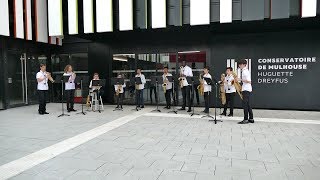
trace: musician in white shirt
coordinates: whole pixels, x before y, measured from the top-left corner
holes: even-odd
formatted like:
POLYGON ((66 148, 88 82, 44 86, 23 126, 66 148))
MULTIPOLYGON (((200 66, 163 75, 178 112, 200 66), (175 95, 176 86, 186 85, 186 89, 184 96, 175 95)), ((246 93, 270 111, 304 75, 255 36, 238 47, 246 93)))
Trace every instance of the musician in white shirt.
MULTIPOLYGON (((116 108, 124 109, 123 108, 123 102, 125 90, 126 85, 125 82, 122 84, 120 84, 114 85, 114 89, 116 93, 117 99, 117 104, 116 108), (118 94, 117 96, 117 91, 119 91, 118 94)), ((122 78, 124 77, 120 74, 116 77, 118 78, 122 78)))
POLYGON ((227 67, 226 71, 226 75, 225 79, 223 83, 224 83, 224 88, 226 95, 226 102, 224 106, 224 110, 222 114, 219 114, 226 116, 226 112, 229 104, 230 108, 230 114, 227 116, 232 117, 233 115, 234 103, 234 99, 236 91, 234 84, 234 78, 232 74, 233 70, 233 68, 231 67, 227 67))
POLYGON ((74 81, 76 77, 76 75, 73 71, 73 69, 71 65, 67 65, 64 70, 64 72, 63 76, 69 76, 69 78, 68 82, 65 82, 65 92, 66 98, 67 110, 68 112, 75 111, 77 111, 74 108, 74 101, 75 87, 75 83, 74 81))
POLYGON ((164 108, 169 109, 171 108, 171 99, 172 89, 173 83, 169 81, 167 77, 171 76, 172 78, 172 74, 168 72, 168 67, 164 67, 163 72, 164 72, 162 76, 164 84, 166 84, 165 88, 166 88, 165 94, 166 102, 166 107, 164 108))
POLYGON ((191 112, 191 95, 192 91, 191 84, 188 84, 187 79, 189 77, 193 77, 192 69, 187 65, 185 61, 184 62, 183 60, 182 65, 180 68, 180 76, 182 79, 183 88, 181 88, 183 99, 183 103, 182 108, 178 109, 181 110, 185 110, 186 105, 188 104, 188 111, 186 112, 191 112))
POLYGON ((140 77, 141 79, 141 84, 137 85, 135 86, 137 86, 136 93, 136 102, 137 108, 140 107, 140 108, 144 108, 144 103, 143 94, 144 86, 146 82, 145 76, 141 73, 141 68, 137 68, 135 77, 140 77))
POLYGON ((49 86, 48 85, 48 78, 51 78, 52 80, 50 73, 46 72, 46 65, 44 64, 40 64, 40 71, 36 74, 37 84, 37 89, 39 101, 39 107, 38 111, 40 115, 46 114, 50 114, 47 112, 46 111, 46 98, 47 100, 49 86))
POLYGON ((253 114, 250 99, 252 91, 251 79, 251 75, 248 69, 247 68, 247 61, 245 60, 240 60, 240 62, 238 62, 238 64, 241 70, 240 77, 240 79, 235 79, 243 83, 242 86, 242 94, 243 98, 242 103, 244 111, 244 120, 238 123, 241 124, 254 123, 253 114))
POLYGON ((205 110, 202 112, 207 113, 209 113, 210 101, 210 97, 207 97, 210 95, 211 91, 211 84, 208 84, 206 80, 205 79, 207 78, 212 80, 212 76, 209 73, 209 67, 206 66, 203 70, 204 74, 203 77, 204 93, 205 106, 205 110))

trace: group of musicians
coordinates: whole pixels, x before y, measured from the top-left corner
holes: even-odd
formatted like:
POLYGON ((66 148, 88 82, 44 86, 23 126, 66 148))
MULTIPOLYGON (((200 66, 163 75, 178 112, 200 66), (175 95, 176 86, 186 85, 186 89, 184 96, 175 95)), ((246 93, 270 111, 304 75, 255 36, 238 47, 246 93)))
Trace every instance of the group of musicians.
MULTIPOLYGON (((222 115, 226 116, 228 105, 230 108, 230 112, 228 116, 233 116, 234 99, 236 92, 236 90, 232 82, 235 81, 242 83, 242 103, 244 111, 244 120, 238 123, 241 124, 254 123, 253 115, 250 100, 252 90, 251 81, 251 76, 249 71, 247 68, 247 60, 240 60, 238 63, 240 70, 240 77, 236 77, 232 76, 233 69, 229 66, 226 70, 226 76, 223 81, 220 81, 219 84, 223 84, 226 97, 226 101, 222 115)), ((188 108, 187 112, 191 112, 191 107, 192 101, 191 97, 193 88, 192 85, 188 79, 193 76, 192 70, 184 60, 180 68, 179 83, 182 92, 183 102, 182 107, 178 110, 186 110, 186 106, 188 108)), ((46 65, 41 63, 40 70, 36 76, 38 84, 39 107, 38 111, 40 115, 49 114, 46 110, 46 100, 48 88, 48 80, 54 82, 51 76, 51 74, 46 71, 46 65)), ((65 84, 65 92, 68 112, 75 111, 74 106, 75 80, 76 76, 71 65, 66 65, 63 76, 69 77, 68 81, 65 84)), ((205 105, 204 113, 209 113, 210 99, 209 97, 212 90, 212 77, 209 72, 209 67, 204 67, 202 76, 200 80, 204 97, 205 105)), ((162 77, 165 90, 166 109, 171 109, 171 97, 173 90, 173 84, 172 79, 170 82, 168 77, 173 76, 168 71, 168 67, 164 67, 162 77)), ((136 95, 136 102, 137 108, 144 108, 144 101, 143 96, 144 86, 146 82, 145 76, 141 72, 141 68, 137 68, 135 77, 139 77, 141 79, 141 83, 135 85, 136 95)), ((122 109, 122 105, 126 84, 118 84, 113 86, 117 96, 117 107, 122 109)), ((97 92, 95 86, 92 86, 92 79, 89 86, 91 92, 97 92)), ((94 72, 93 80, 99 80, 99 74, 94 72)), ((121 75, 118 75, 117 78, 125 78, 121 75)))

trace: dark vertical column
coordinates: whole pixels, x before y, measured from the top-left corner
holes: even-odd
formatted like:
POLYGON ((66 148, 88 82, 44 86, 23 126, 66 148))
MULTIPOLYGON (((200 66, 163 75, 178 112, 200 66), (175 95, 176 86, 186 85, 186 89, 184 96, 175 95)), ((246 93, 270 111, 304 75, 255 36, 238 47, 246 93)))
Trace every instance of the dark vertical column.
POLYGON ((301 7, 301 3, 300 5, 301 0, 290 0, 290 16, 302 16, 300 15, 301 7))
POLYGON ((7 49, 7 41, 3 36, 0 41, 1 43, 1 48, 0 48, 2 55, 1 65, 3 66, 0 66, 2 68, 1 71, 1 76, 0 76, 2 79, 0 85, 1 90, 2 88, 3 105, 4 109, 7 109, 9 104, 8 84, 8 72, 7 68, 8 66, 7 49))
POLYGON ((235 20, 241 20, 242 16, 241 18, 242 14, 241 16, 242 12, 241 7, 241 1, 243 0, 232 0, 232 18, 233 22, 235 20))
POLYGON ((248 21, 259 20, 263 20, 264 18, 264 2, 265 4, 264 0, 253 0, 255 1, 249 0, 242 0, 242 21, 248 21))
POLYGON ((190 0, 183 0, 182 7, 183 25, 184 24, 190 24, 190 0))
POLYGON ((177 26, 181 26, 182 24, 182 0, 167 0, 167 24, 170 25, 177 26))
POLYGON ((147 4, 148 4, 147 0, 135 0, 134 3, 134 9, 133 14, 134 12, 134 17, 135 21, 134 22, 134 27, 138 29, 146 29, 147 27, 147 4))
POLYGON ((271 10, 270 15, 271 19, 278 19, 289 18, 290 8, 289 3, 290 5, 290 0, 284 0, 278 1, 280 0, 271 0, 271 10))
POLYGON ((210 22, 219 22, 220 20, 220 0, 210 0, 210 22))

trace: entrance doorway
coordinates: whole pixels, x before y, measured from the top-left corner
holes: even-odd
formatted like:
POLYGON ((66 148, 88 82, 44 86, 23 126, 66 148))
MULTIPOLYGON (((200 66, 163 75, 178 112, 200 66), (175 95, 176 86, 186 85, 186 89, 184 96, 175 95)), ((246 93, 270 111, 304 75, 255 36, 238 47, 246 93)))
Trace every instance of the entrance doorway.
POLYGON ((7 70, 8 74, 7 79, 7 103, 9 108, 12 107, 20 106, 24 105, 37 103, 37 88, 36 90, 37 83, 35 77, 36 74, 39 70, 39 64, 42 63, 46 64, 47 60, 46 56, 34 56, 28 55, 24 52, 12 51, 8 51, 7 55, 8 59, 7 64, 7 70))

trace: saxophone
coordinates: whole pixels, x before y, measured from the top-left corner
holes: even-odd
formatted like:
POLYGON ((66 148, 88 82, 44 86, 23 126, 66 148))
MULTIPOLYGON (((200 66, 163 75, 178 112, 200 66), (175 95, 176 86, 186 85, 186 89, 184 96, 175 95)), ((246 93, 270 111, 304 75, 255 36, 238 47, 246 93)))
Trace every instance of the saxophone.
POLYGON ((200 84, 197 86, 197 89, 200 95, 203 96, 204 94, 204 83, 203 76, 204 75, 200 74, 199 79, 200 84))
POLYGON ((183 66, 181 66, 180 69, 180 77, 178 78, 179 84, 181 89, 184 87, 183 82, 185 79, 185 77, 183 75, 183 66))
POLYGON ((118 87, 116 91, 116 96, 119 96, 120 93, 122 88, 122 85, 118 85, 118 87))
MULTIPOLYGON (((241 99, 243 99, 242 92, 242 87, 238 81, 233 80, 232 79, 231 84, 235 86, 235 88, 241 99)), ((235 80, 237 78, 237 74, 234 72, 232 72, 232 75, 235 80)))
POLYGON ((225 75, 226 74, 221 74, 220 90, 220 97, 222 105, 225 105, 226 103, 226 95, 224 87, 225 75))
POLYGON ((90 103, 91 105, 90 100, 90 93, 87 97, 86 102, 86 107, 90 107, 90 103))
POLYGON ((168 76, 164 76, 164 81, 162 85, 163 89, 163 92, 166 93, 167 82, 166 77, 168 76))

